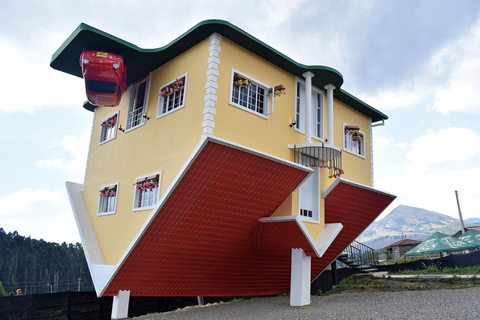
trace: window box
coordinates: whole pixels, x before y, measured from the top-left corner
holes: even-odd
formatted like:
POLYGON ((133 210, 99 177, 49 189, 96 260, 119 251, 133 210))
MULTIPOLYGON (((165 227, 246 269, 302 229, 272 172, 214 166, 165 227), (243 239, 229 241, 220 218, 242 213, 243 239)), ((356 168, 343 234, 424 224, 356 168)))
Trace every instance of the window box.
POLYGON ((361 157, 365 157, 365 148, 364 133, 359 130, 361 129, 357 126, 349 125, 344 124, 344 150, 353 154, 357 155, 361 157))
POLYGON ((101 130, 99 144, 102 144, 116 138, 117 127, 118 119, 118 112, 111 116, 106 118, 102 120, 101 125, 101 130))
POLYGON ((116 208, 118 193, 118 183, 107 185, 100 188, 99 195, 99 201, 97 214, 100 215, 114 214, 116 212, 116 208))
POLYGON ((230 98, 230 104, 260 116, 267 117, 268 107, 267 95, 269 90, 268 86, 250 78, 232 69, 232 72, 230 98))
POLYGON ((135 190, 133 210, 135 211, 149 209, 153 208, 159 200, 161 180, 161 172, 155 173, 137 178, 135 184, 135 190))
POLYGON ((149 76, 143 80, 135 85, 132 85, 130 92, 130 98, 127 119, 126 127, 126 131, 128 131, 138 127, 145 123, 145 119, 144 114, 145 114, 148 101, 149 83, 149 76))
POLYGON ((175 111, 184 107, 185 105, 185 95, 187 83, 187 74, 182 76, 161 87, 159 91, 159 98, 157 110, 157 118, 175 111))

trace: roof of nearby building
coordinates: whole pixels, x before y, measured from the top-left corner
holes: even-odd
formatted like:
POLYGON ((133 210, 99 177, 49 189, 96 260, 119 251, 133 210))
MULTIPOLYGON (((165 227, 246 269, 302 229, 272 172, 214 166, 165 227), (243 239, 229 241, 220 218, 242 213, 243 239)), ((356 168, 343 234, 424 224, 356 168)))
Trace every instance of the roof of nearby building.
POLYGON ((386 247, 385 248, 397 247, 398 246, 416 245, 420 244, 422 241, 415 240, 411 239, 403 239, 393 243, 386 247))
MULTIPOLYGON (((52 56, 51 67, 78 77, 82 77, 81 68, 79 62, 80 53, 84 50, 101 50, 123 55, 127 68, 127 85, 133 84, 149 73, 216 32, 270 62, 296 76, 301 77, 303 73, 309 71, 315 74, 312 80, 314 86, 321 88, 328 84, 333 84, 337 88, 334 92, 334 97, 371 118, 374 122, 389 119, 386 115, 340 88, 343 83, 343 77, 340 72, 332 68, 318 65, 309 66, 298 63, 246 32, 227 21, 219 20, 206 20, 199 23, 183 34, 165 46, 154 49, 142 49, 135 45, 83 23, 82 22, 52 56)), ((86 104, 85 108, 92 110, 93 106, 86 104)))
MULTIPOLYGON (((470 227, 465 227, 465 229, 466 231, 471 229, 473 230, 480 231, 480 226, 468 226, 470 227)), ((453 233, 452 237, 457 237, 461 235, 462 233, 460 229, 459 231, 457 231, 454 235, 453 233)))

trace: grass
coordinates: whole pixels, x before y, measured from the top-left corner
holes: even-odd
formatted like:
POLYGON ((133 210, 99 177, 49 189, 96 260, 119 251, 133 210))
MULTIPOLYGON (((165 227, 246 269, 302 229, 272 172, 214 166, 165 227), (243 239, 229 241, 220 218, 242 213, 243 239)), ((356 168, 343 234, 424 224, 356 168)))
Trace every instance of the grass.
POLYGON ((466 274, 470 274, 475 275, 480 274, 480 268, 479 264, 474 266, 462 267, 446 267, 441 269, 435 266, 425 266, 425 268, 420 270, 409 270, 399 271, 398 274, 412 275, 445 274, 462 275, 466 274))
POLYGON ((448 278, 424 279, 419 278, 409 279, 376 278, 372 276, 366 276, 351 276, 342 280, 339 284, 331 290, 325 293, 323 293, 319 290, 316 295, 325 295, 338 294, 344 292, 375 291, 409 291, 424 290, 447 289, 463 289, 475 286, 480 286, 480 278, 463 279, 458 277, 448 278))

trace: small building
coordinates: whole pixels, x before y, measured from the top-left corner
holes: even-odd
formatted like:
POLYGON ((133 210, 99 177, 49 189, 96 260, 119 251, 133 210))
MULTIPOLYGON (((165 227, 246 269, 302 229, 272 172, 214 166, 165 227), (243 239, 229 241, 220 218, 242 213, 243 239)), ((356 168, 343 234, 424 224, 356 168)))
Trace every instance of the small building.
POLYGON ((407 252, 422 242, 422 241, 415 240, 411 239, 402 239, 386 247, 385 247, 387 254, 387 260, 397 260, 400 258, 407 252))
MULTIPOLYGON (((83 106, 92 113, 92 131, 84 183, 67 183, 67 188, 81 235, 88 263, 98 296, 114 296, 114 311, 127 304, 130 296, 236 296, 271 295, 291 292, 291 305, 304 305, 310 303, 310 284, 396 197, 373 188, 373 128, 388 119, 386 115, 342 89, 343 77, 336 69, 319 65, 308 66, 292 60, 229 22, 209 19, 200 23, 167 45, 156 49, 144 49, 82 23, 54 54, 51 63, 52 68, 82 78, 79 57, 85 49, 122 55, 127 68, 126 89, 118 107, 97 107, 87 103, 83 106)), ((126 315, 124 311, 115 313, 115 317, 126 315)))
MULTIPOLYGON (((480 226, 468 226, 470 227, 465 227, 465 232, 469 230, 473 230, 478 231, 480 232, 480 226)), ((458 231, 454 234, 451 236, 457 238, 462 234, 462 231, 460 230, 458 231)))

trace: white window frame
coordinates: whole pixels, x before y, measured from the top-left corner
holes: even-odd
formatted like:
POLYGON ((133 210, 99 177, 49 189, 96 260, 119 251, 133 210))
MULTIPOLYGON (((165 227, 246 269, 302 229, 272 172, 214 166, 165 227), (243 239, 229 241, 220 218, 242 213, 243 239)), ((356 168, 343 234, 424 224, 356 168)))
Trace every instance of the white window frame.
POLYGON ((158 202, 160 198, 161 188, 162 174, 161 170, 153 173, 141 176, 136 178, 134 186, 134 191, 133 211, 139 211, 144 210, 153 209, 158 202), (147 191, 137 190, 137 183, 156 176, 158 175, 158 186, 155 187, 147 191), (148 195, 149 202, 153 196, 154 202, 150 205, 140 204, 140 197, 145 198, 146 195, 148 195))
POLYGON ((298 214, 304 222, 305 221, 317 223, 320 223, 320 167, 312 167, 314 171, 308 179, 312 179, 313 189, 309 190, 304 190, 306 189, 302 187, 303 183, 298 189, 298 214), (314 207, 312 211, 312 217, 305 216, 301 214, 302 207, 301 206, 301 192, 309 192, 313 198, 313 205, 314 207))
POLYGON ((179 77, 165 84, 159 88, 159 97, 157 107, 157 119, 164 116, 181 109, 185 107, 186 96, 186 92, 188 79, 188 72, 179 77), (174 92, 173 95, 174 95, 173 100, 175 101, 179 93, 182 96, 179 100, 179 104, 175 107, 175 102, 173 108, 164 112, 163 109, 165 103, 171 101, 166 97, 160 95, 161 91, 166 87, 174 83, 177 80, 183 79, 183 89, 179 90, 179 92, 174 92))
POLYGON ((100 122, 101 130, 100 129, 99 145, 101 145, 116 138, 116 136, 119 120, 119 110, 115 113, 105 118, 100 122), (115 116, 117 118, 115 125, 111 127, 102 126, 103 123, 110 119, 114 118, 115 116), (102 139, 105 135, 105 139, 102 140, 102 139))
MULTIPOLYGON (((311 134, 313 138, 323 141, 325 128, 324 114, 325 96, 324 92, 313 86, 312 87, 312 92, 314 95, 312 98, 311 127, 311 134), (321 123, 317 123, 319 119, 321 123)), ((294 119, 295 123, 294 130, 303 134, 305 134, 305 113, 306 103, 305 82, 298 78, 297 77, 295 88, 295 96, 294 119), (301 100, 301 93, 303 90, 303 104, 301 100)))
POLYGON ((365 157, 365 134, 363 131, 359 130, 357 131, 364 137, 362 138, 360 148, 361 146, 361 153, 358 153, 358 141, 354 141, 353 138, 352 134, 346 134, 345 132, 345 128, 350 124, 343 123, 343 150, 347 152, 360 157, 364 159, 365 157))
MULTIPOLYGON (((229 104, 233 106, 237 107, 244 111, 254 114, 263 118, 268 119, 269 105, 268 96, 268 92, 271 87, 239 71, 232 68, 231 75, 231 80, 229 90, 230 91, 229 96, 229 104), (234 91, 235 87, 234 85, 234 81, 235 73, 242 77, 247 78, 255 86, 260 88, 264 90, 263 99, 263 112, 261 113, 255 110, 250 109, 248 106, 245 106, 234 101, 234 91)), ((240 103, 240 99, 239 100, 240 103)))
POLYGON ((116 212, 117 203, 119 190, 119 182, 115 182, 117 183, 114 183, 102 186, 99 191, 99 200, 97 210, 97 216, 110 215, 115 214, 116 212), (113 196, 102 196, 101 197, 100 192, 106 188, 111 189, 113 188, 116 187, 115 195, 113 196), (107 210, 101 210, 105 207, 105 205, 107 210))
POLYGON ((143 79, 130 87, 130 96, 127 117, 126 116, 125 132, 128 132, 137 128, 145 124, 145 119, 143 116, 147 110, 148 102, 150 87, 150 81, 151 75, 143 79), (146 87, 143 106, 141 108, 133 109, 134 105, 138 98, 137 94, 138 92, 138 87, 145 82, 146 87), (135 117, 139 123, 135 125, 130 125, 130 122, 133 122, 132 117, 135 117))

